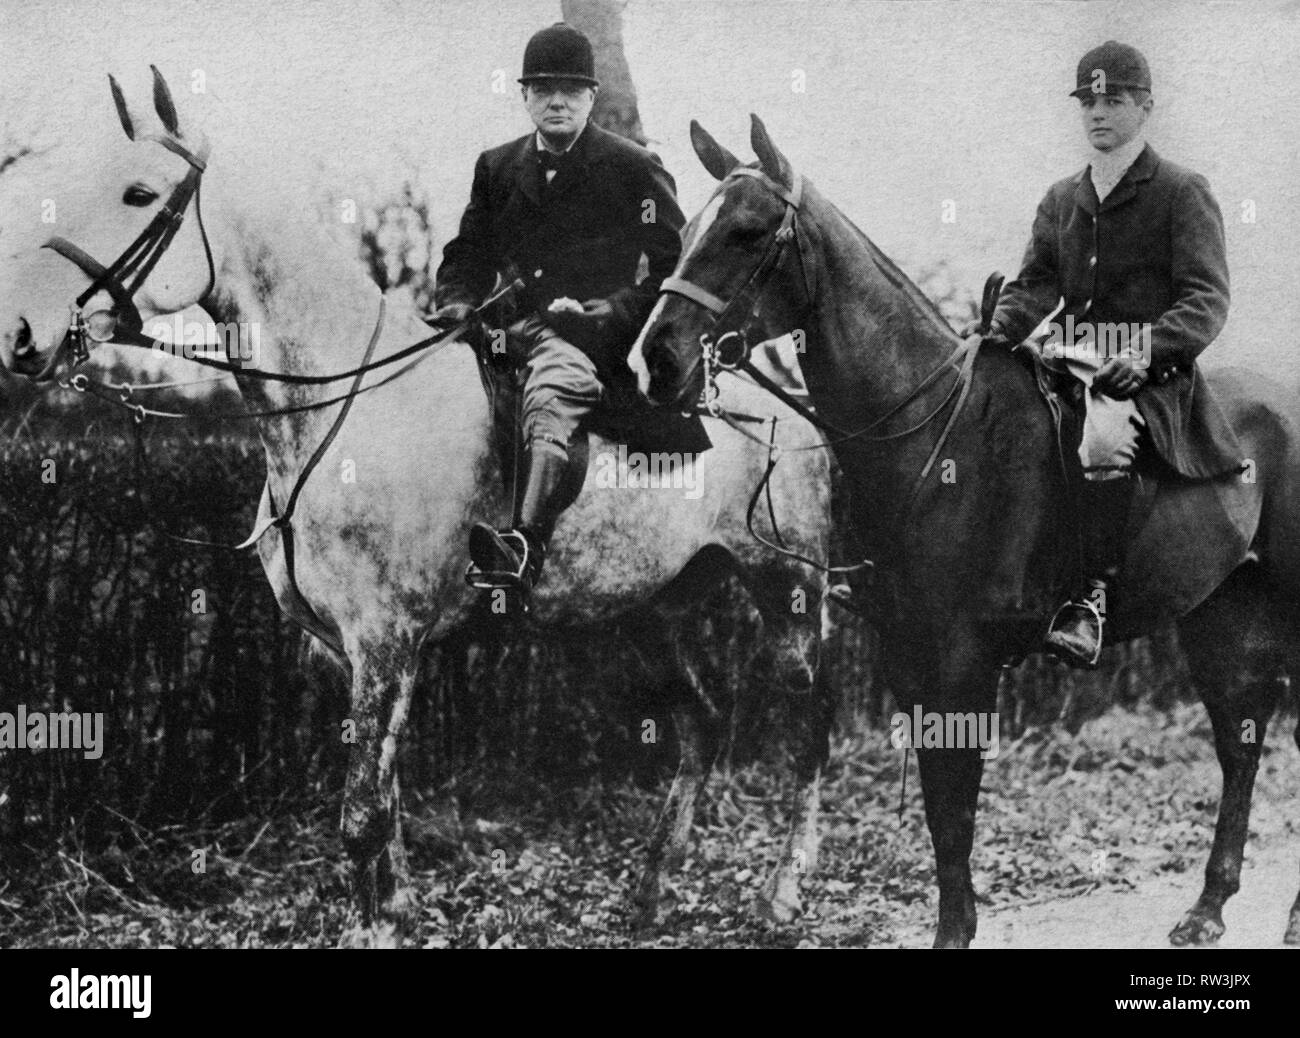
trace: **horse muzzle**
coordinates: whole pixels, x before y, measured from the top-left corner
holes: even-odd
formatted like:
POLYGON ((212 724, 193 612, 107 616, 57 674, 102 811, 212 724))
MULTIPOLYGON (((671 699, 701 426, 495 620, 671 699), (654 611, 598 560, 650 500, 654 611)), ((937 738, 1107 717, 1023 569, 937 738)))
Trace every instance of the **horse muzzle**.
POLYGON ((643 355, 649 381, 644 394, 649 401, 656 406, 665 406, 678 403, 691 395, 692 388, 689 384, 689 372, 683 365, 673 349, 662 341, 657 339, 644 348, 643 355))
POLYGON ((20 374, 27 374, 24 368, 39 364, 39 356, 35 342, 35 337, 30 325, 26 319, 19 317, 11 327, 5 330, 0 341, 0 353, 6 367, 20 374))

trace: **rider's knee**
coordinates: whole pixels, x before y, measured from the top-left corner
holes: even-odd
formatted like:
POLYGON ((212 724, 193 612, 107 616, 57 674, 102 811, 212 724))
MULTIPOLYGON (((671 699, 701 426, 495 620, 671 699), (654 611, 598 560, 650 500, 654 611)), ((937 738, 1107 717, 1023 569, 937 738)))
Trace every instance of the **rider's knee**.
POLYGON ((1145 424, 1132 400, 1119 401, 1103 397, 1095 397, 1089 401, 1079 452, 1080 461, 1089 479, 1114 478, 1131 469, 1137 459, 1140 437, 1145 424))

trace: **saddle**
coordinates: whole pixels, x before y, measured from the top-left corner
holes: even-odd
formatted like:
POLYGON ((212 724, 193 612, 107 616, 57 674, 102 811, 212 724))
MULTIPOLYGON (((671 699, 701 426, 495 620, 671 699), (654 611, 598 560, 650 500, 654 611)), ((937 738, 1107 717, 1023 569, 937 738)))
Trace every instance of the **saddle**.
MULTIPOLYGON (((1194 480, 1178 473, 1160 457, 1143 432, 1133 471, 1134 491, 1125 529, 1126 555, 1120 578, 1119 615, 1111 619, 1111 627, 1121 638, 1126 630, 1139 630, 1156 616, 1172 611, 1178 615, 1195 606, 1232 569, 1253 557, 1252 544, 1260 519, 1263 487, 1234 473, 1205 480, 1194 480)), ((1078 490, 1084 475, 1078 453, 1083 431, 1085 386, 1060 361, 1045 357, 1028 342, 1014 346, 1011 353, 1030 370, 1052 420, 1065 491, 1066 521, 1079 514, 1078 490)), ((1083 562, 1081 551, 1072 550, 1067 583, 1078 583, 1083 562)), ((1068 526, 1062 531, 1074 541, 1077 532, 1068 526)))
MULTIPOLYGON (((616 444, 625 445, 629 453, 701 454, 713 446, 699 414, 688 414, 655 407, 641 397, 637 389, 635 376, 623 359, 615 365, 600 365, 599 374, 605 389, 605 401, 587 417, 583 430, 616 444)), ((523 446, 519 406, 528 371, 513 351, 492 352, 483 341, 475 345, 480 377, 493 414, 494 439, 503 474, 509 479, 523 446)))

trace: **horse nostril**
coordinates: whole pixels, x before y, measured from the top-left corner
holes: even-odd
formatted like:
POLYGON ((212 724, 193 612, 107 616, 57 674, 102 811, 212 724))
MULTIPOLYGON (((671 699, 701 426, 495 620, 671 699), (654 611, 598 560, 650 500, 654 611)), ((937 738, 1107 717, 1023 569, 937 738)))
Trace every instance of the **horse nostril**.
POLYGON ((646 357, 647 369, 650 375, 652 387, 660 389, 673 385, 675 374, 675 367, 670 353, 666 348, 656 347, 646 357))
POLYGON ((35 344, 30 326, 25 319, 19 318, 19 327, 14 339, 14 356, 25 356, 35 352, 35 344))

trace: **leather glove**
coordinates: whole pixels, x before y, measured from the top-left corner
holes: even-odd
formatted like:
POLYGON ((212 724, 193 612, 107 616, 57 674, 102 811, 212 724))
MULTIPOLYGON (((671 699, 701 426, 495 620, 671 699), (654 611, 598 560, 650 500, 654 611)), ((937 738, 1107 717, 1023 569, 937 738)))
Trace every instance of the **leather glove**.
POLYGON ((1118 356, 1107 361, 1094 377, 1092 384, 1093 390, 1115 399, 1128 399, 1137 393, 1148 381, 1149 373, 1146 368, 1136 366, 1130 357, 1118 356))
MULTIPOLYGON (((1000 325, 993 323, 983 335, 983 342, 1000 345, 1009 349, 1017 345, 1009 340, 1000 325)), ((981 318, 973 318, 957 329, 957 333, 962 339, 966 339, 980 331, 981 318)))
POLYGON ((424 316, 423 319, 427 324, 443 328, 449 328, 457 324, 468 321, 474 316, 474 308, 470 303, 456 302, 444 306, 424 316))
POLYGON ((546 322, 563 338, 587 352, 590 347, 598 346, 614 313, 612 305, 606 299, 591 299, 584 302, 582 312, 563 310, 554 312, 547 310, 543 315, 546 322))

